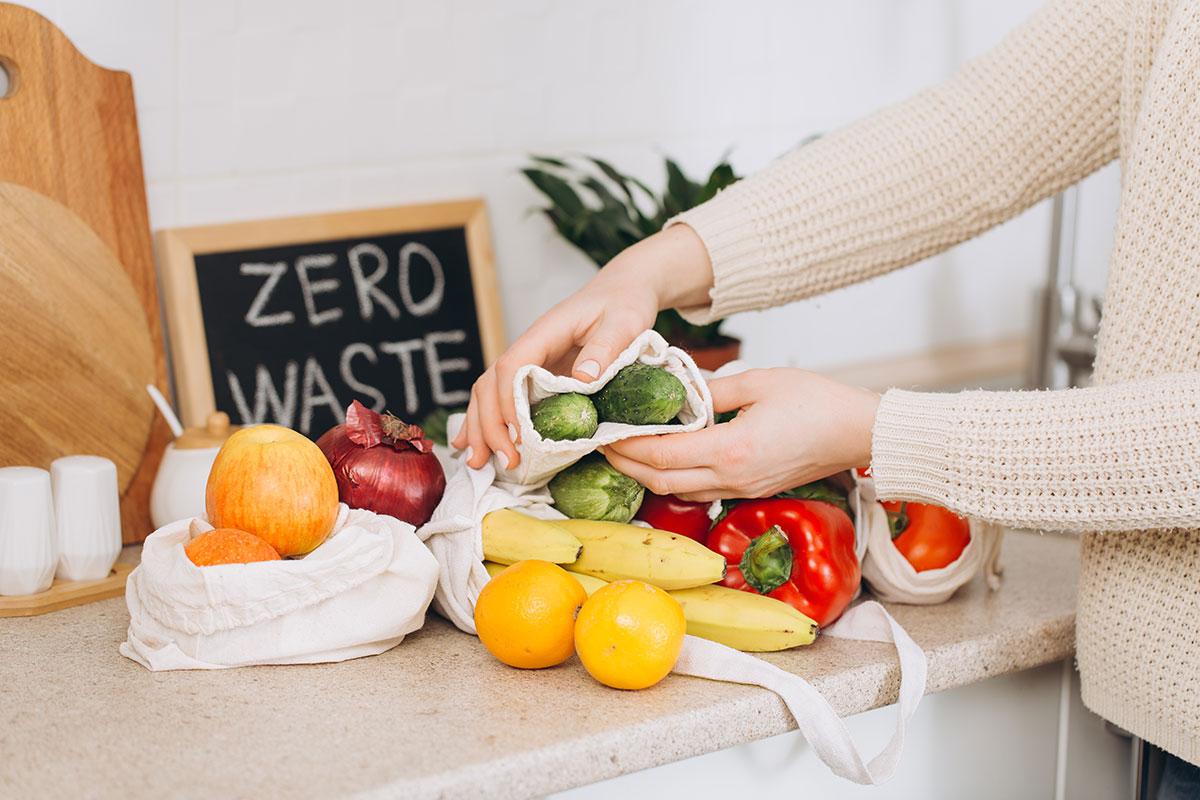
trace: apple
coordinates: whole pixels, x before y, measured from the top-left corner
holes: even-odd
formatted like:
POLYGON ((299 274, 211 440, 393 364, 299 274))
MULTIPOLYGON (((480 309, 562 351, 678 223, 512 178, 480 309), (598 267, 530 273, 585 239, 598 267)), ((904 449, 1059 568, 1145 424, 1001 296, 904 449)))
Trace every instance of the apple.
POLYGON ((233 528, 251 533, 266 541, 283 557, 306 554, 320 545, 332 531, 338 512, 338 488, 332 468, 319 448, 305 436, 279 425, 265 424, 241 429, 229 437, 219 451, 210 472, 206 489, 206 508, 209 521, 215 528, 233 528))

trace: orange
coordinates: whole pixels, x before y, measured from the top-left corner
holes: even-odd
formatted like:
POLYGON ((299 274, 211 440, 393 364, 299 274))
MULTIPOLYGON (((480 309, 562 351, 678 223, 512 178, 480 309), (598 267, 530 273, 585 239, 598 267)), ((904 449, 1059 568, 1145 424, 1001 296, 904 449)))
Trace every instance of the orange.
POLYGON ((474 615, 477 634, 482 643, 498 660, 513 667, 535 669, 557 665, 569 659, 575 650, 573 637, 575 618, 587 595, 581 584, 559 566, 541 560, 528 560, 516 563, 502 571, 487 583, 477 599, 474 615))
POLYGON ((196 566, 206 566, 280 560, 280 556, 268 542, 253 534, 233 528, 218 528, 199 535, 190 541, 185 547, 185 553, 196 566))
POLYGON ((575 646, 580 659, 587 671, 599 682, 617 689, 642 689, 655 685, 672 670, 682 647, 687 623, 681 605, 662 589, 637 580, 619 580, 600 588, 587 599, 579 613, 575 628, 575 646))

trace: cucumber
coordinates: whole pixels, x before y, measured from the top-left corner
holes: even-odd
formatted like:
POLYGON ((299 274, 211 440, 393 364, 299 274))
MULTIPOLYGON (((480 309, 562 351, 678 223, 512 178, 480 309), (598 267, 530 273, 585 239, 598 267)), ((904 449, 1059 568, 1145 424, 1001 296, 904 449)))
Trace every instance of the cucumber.
POLYGON ((644 495, 644 488, 633 479, 619 472, 600 454, 592 453, 559 473, 549 482, 548 487, 556 509, 571 519, 586 519, 628 523, 640 508, 644 495))
POLYGON ((686 391, 681 381, 665 369, 636 362, 620 370, 613 379, 596 393, 593 399, 601 421, 641 425, 669 423, 680 413, 686 400, 686 391))
POLYGON ((566 393, 548 397, 537 403, 531 409, 531 418, 534 429, 545 439, 554 440, 572 440, 591 437, 599 425, 597 411, 592 401, 588 396, 577 393, 566 393))

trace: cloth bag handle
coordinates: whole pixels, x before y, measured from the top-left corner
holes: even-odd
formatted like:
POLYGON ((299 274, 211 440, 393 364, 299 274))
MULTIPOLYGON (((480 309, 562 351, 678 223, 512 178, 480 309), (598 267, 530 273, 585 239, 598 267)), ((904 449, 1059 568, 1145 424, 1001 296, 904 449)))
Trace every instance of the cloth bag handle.
POLYGON ((925 692, 928 667, 924 652, 878 602, 866 601, 850 609, 832 626, 822 631, 824 635, 844 639, 892 643, 896 647, 901 671, 896 728, 891 738, 881 751, 867 761, 858 749, 843 719, 810 683, 763 660, 717 643, 687 635, 680 657, 674 668, 675 673, 714 680, 758 686, 771 690, 782 698, 796 722, 798 729, 820 758, 835 774, 859 784, 878 785, 891 778, 901 758, 907 725, 925 692))

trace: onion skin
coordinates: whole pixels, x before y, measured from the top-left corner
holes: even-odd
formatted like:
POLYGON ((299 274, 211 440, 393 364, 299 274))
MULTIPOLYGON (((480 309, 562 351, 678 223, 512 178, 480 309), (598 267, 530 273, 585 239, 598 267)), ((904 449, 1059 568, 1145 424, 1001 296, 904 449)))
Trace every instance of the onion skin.
POLYGON ((371 446, 364 446, 351 441, 346 424, 331 428, 317 440, 317 444, 332 466, 338 487, 339 499, 349 506, 391 516, 418 527, 428 521, 442 497, 446 484, 445 475, 440 463, 432 452, 420 452, 408 446, 397 448, 386 442, 371 446))

